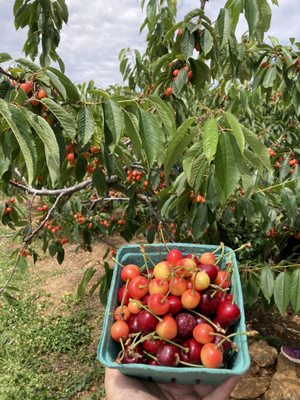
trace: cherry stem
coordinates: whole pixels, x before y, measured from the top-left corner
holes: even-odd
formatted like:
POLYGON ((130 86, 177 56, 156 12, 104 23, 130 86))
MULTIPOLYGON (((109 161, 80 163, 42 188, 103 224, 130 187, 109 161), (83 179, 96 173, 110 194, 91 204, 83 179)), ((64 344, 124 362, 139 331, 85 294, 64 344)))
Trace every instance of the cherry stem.
POLYGON ((252 331, 238 332, 233 333, 228 335, 227 336, 216 333, 212 333, 212 332, 209 333, 210 335, 223 336, 223 339, 216 345, 220 347, 225 341, 230 339, 232 337, 237 336, 244 335, 252 337, 257 335, 258 333, 257 331, 253 330, 252 331))
MULTIPOLYGON (((140 250, 143 255, 146 266, 147 264, 146 258, 147 259, 148 259, 154 268, 156 264, 155 264, 151 258, 146 252, 144 246, 141 245, 140 248, 140 250)), ((147 269, 148 271, 148 268, 147 269)), ((149 274, 149 271, 148 272, 149 274)))
POLYGON ((124 268, 124 265, 119 262, 113 257, 112 256, 112 260, 118 265, 122 268, 124 268))
POLYGON ((224 255, 224 257, 228 257, 228 256, 233 254, 231 253, 235 253, 245 248, 249 248, 251 247, 251 243, 249 242, 247 242, 236 249, 232 250, 224 255))
POLYGON ((122 350, 125 352, 125 349, 122 337, 118 339, 120 340, 119 341, 121 345, 122 350))
POLYGON ((213 251, 212 250, 212 254, 213 254, 217 253, 221 248, 222 250, 222 246, 224 246, 224 244, 222 241, 219 246, 213 251))
POLYGON ((172 269, 171 275, 171 279, 170 284, 168 290, 166 294, 162 300, 163 305, 167 299, 167 298, 171 292, 172 288, 173 288, 174 278, 174 272, 172 269))
MULTIPOLYGON (((222 288, 221 286, 213 284, 208 285, 213 288, 222 292, 225 292, 229 290, 229 288, 222 288)), ((222 280, 221 284, 223 282, 222 280)))
POLYGON ((123 293, 122 300, 120 305, 122 312, 123 310, 123 308, 125 299, 127 292, 128 286, 130 279, 127 279, 126 281, 125 288, 123 293))
POLYGON ((148 266, 146 257, 145 252, 145 250, 143 246, 140 246, 140 250, 142 254, 144 261, 147 272, 148 277, 150 275, 148 266))
POLYGON ((199 368, 204 368, 204 366, 202 365, 195 364, 184 362, 180 360, 179 363, 187 366, 199 368))
POLYGON ((177 343, 165 338, 163 338, 159 336, 153 336, 153 340, 154 339, 162 340, 179 348, 185 352, 186 353, 190 352, 189 351, 189 348, 187 347, 182 346, 177 343))
POLYGON ((192 310, 188 310, 200 317, 204 319, 205 320, 214 327, 216 331, 225 333, 225 330, 222 328, 218 326, 214 323, 207 317, 191 309, 192 310))
POLYGON ((150 354, 145 351, 142 352, 150 358, 156 361, 157 363, 157 358, 151 354, 150 354))
POLYGON ((156 314, 151 311, 150 310, 149 308, 142 304, 137 302, 135 299, 131 298, 128 300, 136 304, 141 308, 145 310, 151 314, 153 316, 160 322, 162 322, 162 319, 156 315, 156 314))
POLYGON ((225 247, 223 242, 221 242, 220 245, 221 250, 221 254, 216 260, 214 264, 215 265, 216 265, 223 259, 224 255, 225 247))
POLYGON ((162 239, 162 241, 164 244, 168 252, 170 252, 170 250, 167 245, 166 242, 163 232, 162 226, 163 226, 162 222, 160 222, 159 225, 159 232, 162 239))
MULTIPOLYGON (((132 345, 129 346, 132 348, 133 348, 137 346, 138 344, 142 343, 149 338, 153 337, 155 335, 155 331, 152 332, 140 338, 137 342, 133 341, 132 345)), ((140 335, 140 332, 139 333, 140 335)))

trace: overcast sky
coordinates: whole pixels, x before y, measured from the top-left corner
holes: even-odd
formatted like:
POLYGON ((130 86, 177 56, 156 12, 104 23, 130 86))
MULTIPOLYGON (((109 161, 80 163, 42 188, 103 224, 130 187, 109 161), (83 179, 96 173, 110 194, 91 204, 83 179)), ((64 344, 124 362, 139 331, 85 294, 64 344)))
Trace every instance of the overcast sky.
MULTIPOLYGON (((69 20, 68 25, 64 26, 61 36, 61 41, 58 51, 66 65, 66 74, 74 81, 79 83, 93 79, 100 87, 106 87, 111 84, 123 82, 119 72, 118 57, 119 51, 125 47, 136 48, 142 52, 145 47, 145 35, 139 36, 139 28, 143 20, 143 16, 138 0, 67 0, 69 11, 69 20)), ((273 6, 273 14, 272 27, 268 34, 278 37, 282 43, 287 43, 290 36, 300 40, 300 0, 279 0, 280 7, 273 6)), ((22 48, 27 32, 20 30, 16 32, 14 28, 12 11, 14 0, 0 0, 0 52, 7 52, 14 58, 21 56, 22 48)), ((178 19, 182 18, 187 12, 199 6, 199 0, 178 0, 178 19)), ((225 4, 226 0, 210 0, 206 7, 207 13, 212 19, 216 17, 221 7, 225 4)), ((241 23, 238 30, 238 35, 246 30, 246 25, 241 23)))

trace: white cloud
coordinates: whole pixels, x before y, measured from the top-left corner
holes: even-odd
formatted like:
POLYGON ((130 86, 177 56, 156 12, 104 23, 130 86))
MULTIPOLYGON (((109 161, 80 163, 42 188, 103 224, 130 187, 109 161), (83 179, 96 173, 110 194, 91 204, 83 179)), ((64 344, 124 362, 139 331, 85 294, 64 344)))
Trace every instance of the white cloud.
MULTIPOLYGON (((119 69, 118 55, 120 50, 125 47, 136 48, 142 52, 145 48, 145 32, 140 36, 139 29, 144 17, 141 10, 138 0, 98 0, 94 1, 74 0, 67 0, 70 15, 68 25, 64 26, 61 36, 61 41, 58 51, 66 65, 66 74, 77 83, 93 79, 97 85, 103 87, 116 83, 121 83, 122 79, 119 69)), ((280 7, 272 6, 273 12, 272 26, 269 34, 278 37, 282 42, 287 43, 289 37, 294 36, 300 40, 300 30, 298 22, 300 11, 298 1, 292 0, 285 0, 280 2, 280 7)), ((15 58, 21 56, 22 47, 26 37, 26 31, 14 31, 12 11, 14 0, 0 0, 0 37, 1 41, 0 52, 8 52, 15 58)), ((199 7, 200 0, 178 0, 178 20, 192 9, 199 7)), ((221 7, 225 4, 226 0, 210 0, 206 6, 206 12, 211 19, 215 20, 221 7)), ((238 36, 247 29, 246 23, 241 21, 238 31, 238 36)))

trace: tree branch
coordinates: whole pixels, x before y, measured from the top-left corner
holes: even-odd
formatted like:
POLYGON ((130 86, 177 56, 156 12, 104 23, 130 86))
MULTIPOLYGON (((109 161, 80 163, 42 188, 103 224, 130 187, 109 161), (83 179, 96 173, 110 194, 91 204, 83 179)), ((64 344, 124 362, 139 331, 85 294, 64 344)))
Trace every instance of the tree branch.
POLYGON ((201 10, 204 10, 206 3, 210 0, 200 0, 200 6, 201 10))
POLYGON ((1 66, 0 69, 0 73, 6 76, 12 80, 18 81, 22 83, 26 82, 25 81, 19 78, 15 77, 9 73, 5 71, 1 66))

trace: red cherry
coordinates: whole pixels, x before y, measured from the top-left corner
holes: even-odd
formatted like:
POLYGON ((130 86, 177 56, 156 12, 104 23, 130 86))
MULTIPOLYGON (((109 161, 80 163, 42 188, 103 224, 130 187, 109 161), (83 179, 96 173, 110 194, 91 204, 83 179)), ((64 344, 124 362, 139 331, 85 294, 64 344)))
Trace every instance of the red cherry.
POLYGON ((171 264, 174 266, 175 266, 177 261, 182 259, 183 257, 182 253, 177 249, 171 249, 167 255, 166 260, 171 264))
POLYGON ((38 91, 37 96, 39 99, 40 99, 48 97, 47 92, 46 93, 45 89, 42 88, 38 91))
POLYGON ((216 315, 217 319, 222 326, 229 326, 233 325, 240 320, 240 310, 236 304, 234 304, 227 302, 221 302, 218 307, 217 310, 216 315))
POLYGON ((168 313, 170 306, 168 300, 165 300, 164 295, 162 294, 157 293, 149 296, 148 302, 148 306, 151 312, 157 315, 163 315, 167 313, 168 313))
POLYGON ((169 311, 172 315, 174 315, 178 314, 181 309, 182 309, 182 305, 180 297, 173 295, 169 295, 167 299, 168 299, 169 305, 170 306, 169 311))
POLYGON ((215 281, 216 277, 217 279, 218 272, 217 268, 214 265, 210 264, 201 264, 200 266, 200 270, 206 272, 209 277, 211 282, 215 281))
POLYGON ((177 365, 179 361, 179 354, 178 356, 179 351, 177 347, 174 345, 167 343, 163 343, 158 350, 157 355, 157 360, 158 364, 164 366, 173 367, 177 365))
POLYGON ((170 87, 169 87, 165 90, 165 94, 168 98, 173 92, 173 89, 170 87))
POLYGON ((129 264, 125 266, 124 266, 121 272, 121 279, 125 282, 128 280, 126 279, 130 279, 130 280, 140 275, 140 269, 137 265, 133 264, 129 264))
POLYGON ((144 349, 147 353, 154 354, 154 356, 157 352, 159 348, 162 344, 163 343, 162 341, 157 339, 150 338, 143 341, 142 345, 144 349))
POLYGON ((118 321, 113 323, 111 327, 111 335, 113 339, 113 340, 118 341, 122 338, 123 340, 127 339, 127 338, 129 334, 129 328, 126 322, 121 320, 118 321))
POLYGON ((29 94, 31 90, 32 86, 32 81, 26 81, 25 83, 21 83, 20 86, 21 89, 27 94, 29 94))
POLYGON ((187 309, 188 310, 192 309, 198 306, 199 303, 201 298, 200 293, 193 289, 187 289, 182 295, 181 300, 183 307, 187 309))
POLYGON ((127 322, 129 329, 130 333, 136 333, 140 332, 139 323, 138 325, 137 316, 139 314, 132 314, 128 320, 127 322))
POLYGON ((185 351, 181 350, 180 353, 180 360, 188 363, 197 364, 201 364, 200 353, 203 346, 199 343, 193 338, 190 338, 186 340, 181 344, 184 347, 189 349, 190 350, 186 353, 185 351))
POLYGON ((133 278, 129 283, 128 287, 128 291, 131 297, 138 299, 140 299, 146 295, 148 291, 148 279, 140 275, 133 278))
POLYGON ((149 333, 155 330, 156 326, 157 326, 158 322, 157 318, 156 318, 146 310, 143 310, 136 316, 137 322, 139 329, 142 333, 149 333))
POLYGON ((223 289, 229 288, 231 282, 230 275, 227 271, 221 270, 218 273, 217 277, 214 281, 214 284, 219 286, 223 289))
POLYGON ((193 336, 196 341, 202 344, 204 344, 212 342, 214 339, 214 335, 211 335, 214 331, 213 327, 210 325, 206 323, 200 323, 195 326, 193 330, 193 336))
POLYGON ((124 305, 128 305, 129 300, 131 296, 130 295, 128 291, 128 289, 126 289, 126 285, 125 285, 121 287, 118 292, 118 298, 120 305, 124 296, 124 300, 123 303, 124 305), (126 294, 124 295, 125 290, 126 290, 126 294))
POLYGON ((180 71, 178 70, 180 69, 176 69, 174 70, 173 71, 173 77, 177 77, 180 71))

